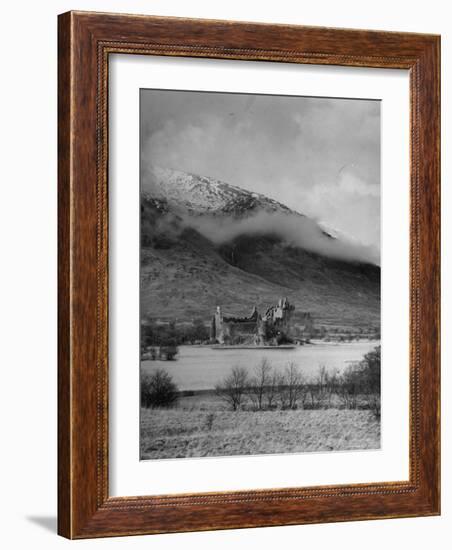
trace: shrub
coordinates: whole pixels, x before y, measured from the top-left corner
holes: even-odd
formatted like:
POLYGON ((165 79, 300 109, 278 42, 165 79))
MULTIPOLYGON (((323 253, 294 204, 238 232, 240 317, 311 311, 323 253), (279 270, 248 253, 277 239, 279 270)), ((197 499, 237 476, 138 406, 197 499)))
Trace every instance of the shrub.
POLYGON ((366 354, 361 362, 351 365, 344 371, 339 381, 338 393, 343 402, 344 406, 352 409, 357 408, 359 395, 367 396, 367 405, 374 413, 378 419, 380 415, 380 392, 381 364, 381 348, 378 346, 366 354))
POLYGON ((178 389, 171 376, 164 369, 158 369, 150 375, 143 378, 141 382, 141 405, 147 408, 164 407, 171 407, 176 404, 179 396, 178 389))
POLYGON ((381 400, 379 395, 372 395, 369 400, 369 405, 372 412, 375 418, 378 420, 381 418, 381 400))
POLYGON ((170 343, 161 346, 160 348, 160 352, 159 354, 161 359, 165 359, 169 361, 172 361, 178 353, 178 349, 176 345, 175 344, 170 342, 170 343))
POLYGON ((381 346, 377 346, 365 355, 362 364, 363 368, 364 382, 366 393, 380 394, 381 370, 381 346))
POLYGON ((215 418, 215 414, 213 413, 209 413, 206 418, 206 429, 211 432, 215 418))

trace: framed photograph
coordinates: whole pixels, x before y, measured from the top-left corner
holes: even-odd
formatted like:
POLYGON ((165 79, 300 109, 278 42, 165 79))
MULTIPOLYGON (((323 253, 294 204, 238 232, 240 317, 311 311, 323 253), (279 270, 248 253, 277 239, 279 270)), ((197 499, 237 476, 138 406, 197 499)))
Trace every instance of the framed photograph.
POLYGON ((440 514, 439 345, 440 203, 439 36, 68 11, 59 17, 58 199, 59 203, 59 429, 59 533, 68 538, 79 538, 435 515, 440 514))

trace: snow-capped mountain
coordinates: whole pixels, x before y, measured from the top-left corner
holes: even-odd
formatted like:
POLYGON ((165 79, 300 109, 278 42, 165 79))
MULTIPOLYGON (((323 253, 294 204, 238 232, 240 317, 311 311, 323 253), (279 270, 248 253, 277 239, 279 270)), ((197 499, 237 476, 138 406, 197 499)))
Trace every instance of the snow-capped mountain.
POLYGON ((216 306, 223 305, 230 314, 244 315, 252 304, 265 309, 281 296, 287 296, 298 312, 310 311, 318 323, 354 326, 378 326, 380 311, 380 269, 367 249, 347 242, 344 236, 325 229, 315 221, 264 195, 253 193, 211 178, 167 169, 155 168, 143 178, 141 209, 141 305, 143 314, 162 319, 177 318, 182 320, 197 317, 209 319, 216 306))
POLYGON ((174 210, 181 210, 193 215, 212 214, 210 215, 227 214, 238 217, 251 214, 257 210, 262 210, 268 212, 295 213, 286 206, 264 195, 246 190, 213 178, 155 166, 147 171, 143 182, 142 193, 145 198, 164 201, 174 210))
POLYGON ((178 218, 181 226, 190 226, 219 244, 241 235, 271 234, 279 236, 288 244, 296 245, 308 250, 339 259, 361 262, 379 263, 378 252, 357 242, 317 221, 291 209, 283 204, 262 194, 249 191, 216 179, 174 170, 152 167, 144 176, 142 186, 142 202, 146 202, 159 212, 172 213, 173 227, 178 218))

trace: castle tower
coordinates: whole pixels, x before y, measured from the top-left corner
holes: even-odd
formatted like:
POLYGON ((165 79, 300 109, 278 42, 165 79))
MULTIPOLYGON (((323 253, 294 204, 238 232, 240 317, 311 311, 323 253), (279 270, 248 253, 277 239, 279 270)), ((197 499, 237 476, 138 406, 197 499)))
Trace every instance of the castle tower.
POLYGON ((218 341, 220 344, 224 344, 223 320, 223 318, 220 306, 217 306, 214 319, 215 330, 214 339, 218 341))

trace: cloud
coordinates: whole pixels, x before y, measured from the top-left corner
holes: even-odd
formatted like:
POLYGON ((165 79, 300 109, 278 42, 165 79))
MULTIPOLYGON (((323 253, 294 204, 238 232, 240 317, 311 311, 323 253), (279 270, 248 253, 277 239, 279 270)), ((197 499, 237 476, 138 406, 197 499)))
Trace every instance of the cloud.
POLYGON ((359 167, 353 165, 342 167, 336 180, 321 183, 308 190, 299 189, 299 201, 305 205, 305 213, 345 236, 350 240, 366 246, 371 246, 379 252, 380 248, 380 185, 369 183, 360 175, 359 167))
POLYGON ((143 168, 147 163, 215 178, 248 190, 264 194, 285 204, 293 210, 310 215, 347 234, 356 241, 380 248, 379 226, 380 222, 380 105, 378 101, 215 93, 144 90, 142 94, 142 150, 143 168))
POLYGON ((373 197, 380 198, 380 185, 366 182, 363 178, 359 177, 353 170, 354 166, 349 167, 345 166, 341 169, 338 178, 338 187, 340 191, 352 195, 373 197))
POLYGON ((229 243, 238 237, 244 235, 248 236, 269 235, 275 236, 284 241, 287 246, 295 246, 313 252, 336 259, 348 261, 368 263, 379 265, 379 250, 370 245, 366 246, 348 239, 343 234, 338 239, 327 235, 317 223, 310 219, 300 215, 260 211, 253 215, 242 219, 204 215, 193 216, 182 212, 178 213, 177 217, 171 214, 161 220, 158 229, 167 234, 171 232, 173 238, 178 236, 185 228, 193 228, 216 245, 229 243))

